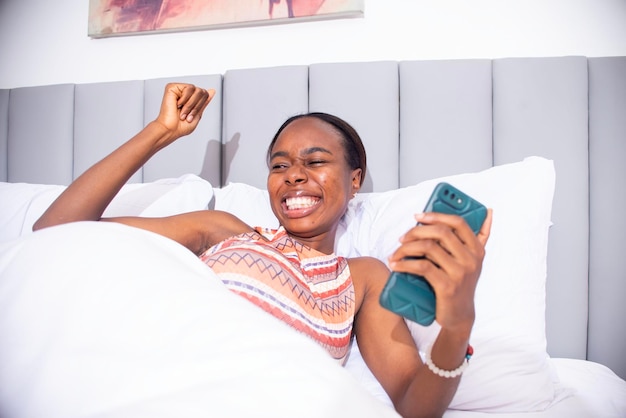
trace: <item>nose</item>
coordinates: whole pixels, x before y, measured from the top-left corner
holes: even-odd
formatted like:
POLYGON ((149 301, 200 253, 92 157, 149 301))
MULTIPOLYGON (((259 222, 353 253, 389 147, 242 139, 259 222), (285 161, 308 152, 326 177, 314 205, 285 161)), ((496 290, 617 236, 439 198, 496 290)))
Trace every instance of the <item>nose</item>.
POLYGON ((287 170, 285 178, 285 182, 288 184, 297 184, 305 182, 307 178, 306 172, 300 164, 294 164, 287 170))

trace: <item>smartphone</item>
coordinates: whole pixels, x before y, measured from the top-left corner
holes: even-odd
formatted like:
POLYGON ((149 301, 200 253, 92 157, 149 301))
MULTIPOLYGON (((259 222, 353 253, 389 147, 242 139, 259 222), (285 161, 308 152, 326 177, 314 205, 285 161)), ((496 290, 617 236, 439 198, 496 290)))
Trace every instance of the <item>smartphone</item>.
MULTIPOLYGON (((432 287, 425 278, 413 274, 401 272, 392 272, 380 296, 380 304, 387 309, 396 313, 410 320, 425 326, 430 325, 435 319, 436 297, 432 287)), ((476 235, 479 231, 487 214, 487 210, 485 206, 448 183, 442 182, 435 187, 425 207, 424 212, 435 212, 458 215, 463 217, 476 235)))

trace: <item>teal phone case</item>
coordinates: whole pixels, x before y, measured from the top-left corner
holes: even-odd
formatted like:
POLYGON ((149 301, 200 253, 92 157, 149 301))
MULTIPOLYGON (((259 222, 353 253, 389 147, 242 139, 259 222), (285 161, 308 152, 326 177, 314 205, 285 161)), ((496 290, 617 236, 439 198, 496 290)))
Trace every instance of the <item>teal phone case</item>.
MULTIPOLYGON (((436 301, 436 295, 427 280, 423 277, 407 273, 397 272, 392 272, 380 296, 380 304, 385 308, 424 326, 430 325, 435 319, 436 301)), ((424 212, 435 212, 458 215, 463 217, 476 235, 480 229, 487 214, 486 207, 450 184, 442 182, 436 186, 426 205, 424 212)))

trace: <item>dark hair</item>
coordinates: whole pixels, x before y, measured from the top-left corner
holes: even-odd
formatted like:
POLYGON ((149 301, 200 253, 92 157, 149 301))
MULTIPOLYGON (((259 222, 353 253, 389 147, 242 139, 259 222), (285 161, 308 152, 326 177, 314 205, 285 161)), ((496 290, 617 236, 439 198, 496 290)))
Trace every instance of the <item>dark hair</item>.
POLYGON ((292 116, 283 123, 276 133, 269 145, 267 153, 267 160, 268 164, 271 157, 272 149, 283 130, 293 122, 303 118, 315 118, 324 122, 332 126, 337 133, 343 138, 342 145, 344 149, 347 163, 351 169, 355 169, 359 168, 362 170, 360 184, 361 186, 365 178, 366 168, 366 153, 365 148, 359 135, 355 129, 348 123, 339 117, 329 114, 321 112, 313 112, 292 116))

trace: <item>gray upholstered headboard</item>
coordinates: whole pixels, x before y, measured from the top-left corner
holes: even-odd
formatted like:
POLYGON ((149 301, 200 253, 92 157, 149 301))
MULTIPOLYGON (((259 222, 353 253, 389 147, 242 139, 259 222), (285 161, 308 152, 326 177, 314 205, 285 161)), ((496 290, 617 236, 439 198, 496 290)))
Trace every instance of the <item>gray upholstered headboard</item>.
MULTIPOLYGON (((174 78, 217 89, 217 94, 197 132, 153 158, 132 181, 147 181, 189 173, 199 174, 215 185, 235 181, 265 187, 265 149, 276 128, 290 115, 318 109, 345 117, 362 135, 369 154, 369 168, 364 191, 384 191, 438 176, 481 170, 497 164, 517 161, 534 154, 555 160, 557 179, 549 252, 547 303, 548 350, 552 356, 590 359, 607 365, 626 379, 626 302, 626 222, 623 213, 626 201, 626 57, 589 58, 581 57, 557 57, 436 61, 335 63, 238 70, 222 74, 174 78)), ((166 79, 87 84, 69 84, 0 90, 0 181, 66 184, 156 116, 166 79)))

